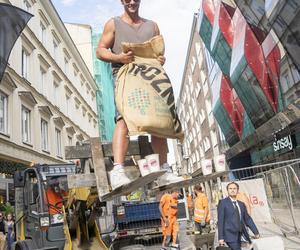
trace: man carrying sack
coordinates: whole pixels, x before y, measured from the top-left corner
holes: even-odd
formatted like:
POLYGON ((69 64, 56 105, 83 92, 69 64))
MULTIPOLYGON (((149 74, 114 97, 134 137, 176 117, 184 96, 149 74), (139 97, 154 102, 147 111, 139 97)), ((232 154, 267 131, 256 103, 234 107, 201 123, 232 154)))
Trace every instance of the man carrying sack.
MULTIPOLYGON (((126 77, 129 73, 130 66, 134 73, 145 66, 136 63, 136 54, 131 49, 130 44, 141 44, 151 39, 160 34, 159 28, 155 22, 143 18, 139 16, 139 12, 140 0, 120 0, 124 8, 124 12, 121 16, 112 18, 105 24, 104 30, 97 49, 97 57, 101 60, 112 63, 113 75, 116 81, 115 84, 117 88, 116 92, 120 93, 119 89, 120 79, 124 80, 122 86, 127 87, 131 80, 126 77), (126 50, 122 49, 122 43, 130 43, 126 50), (135 69, 132 67, 138 67, 135 69)), ((127 118, 129 113, 118 105, 118 110, 115 117, 116 125, 113 137, 112 145, 114 157, 114 167, 110 174, 110 182, 113 189, 129 183, 130 179, 125 175, 124 166, 125 155, 128 149, 129 141, 129 135, 135 134, 128 130, 128 123, 132 124, 127 118)), ((153 106, 153 103, 149 103, 148 93, 139 88, 137 81, 135 90, 128 96, 124 97, 122 91, 120 100, 117 104, 124 103, 128 106, 134 107, 142 112, 149 106, 153 106)), ((162 166, 168 169, 167 158, 168 149, 166 138, 169 136, 163 136, 147 130, 142 131, 138 131, 138 135, 147 132, 152 135, 151 140, 152 147, 154 152, 159 154, 159 160, 162 166)), ((156 67, 161 67, 165 62, 164 51, 160 51, 163 53, 157 53, 151 58, 156 67)), ((173 117, 176 116, 174 107, 172 107, 173 117)), ((150 72, 142 72, 148 78, 150 72)), ((156 95, 157 101, 164 98, 156 95)), ((136 110, 131 115, 139 114, 136 110)), ((181 125, 179 129, 177 126, 177 131, 181 131, 181 125)), ((165 98, 169 97, 168 92, 165 98)), ((157 109, 162 109, 158 105, 157 109)), ((155 67, 151 70, 155 70, 155 67)))

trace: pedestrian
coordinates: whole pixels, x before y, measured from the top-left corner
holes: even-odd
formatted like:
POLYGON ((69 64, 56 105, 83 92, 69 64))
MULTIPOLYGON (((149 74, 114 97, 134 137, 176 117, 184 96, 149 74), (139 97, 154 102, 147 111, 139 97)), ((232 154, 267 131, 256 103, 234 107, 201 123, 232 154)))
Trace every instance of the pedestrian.
POLYGON ((246 226, 249 227, 254 234, 256 238, 260 238, 259 233, 257 227, 248 213, 245 204, 242 202, 237 200, 237 196, 239 189, 239 185, 234 182, 230 182, 227 186, 228 197, 220 201, 218 205, 218 234, 219 244, 222 245, 226 244, 233 250, 241 250, 241 238, 246 239, 250 244, 251 242, 250 237, 246 228, 246 226))
POLYGON ((192 221, 193 211, 193 207, 194 207, 192 194, 188 191, 186 192, 187 194, 187 203, 189 214, 189 220, 192 221))
MULTIPOLYGON (((134 56, 132 51, 122 52, 121 42, 142 43, 160 34, 158 26, 155 22, 142 18, 139 14, 140 0, 120 0, 124 8, 124 13, 120 16, 111 18, 104 26, 104 30, 100 39, 96 53, 98 59, 107 62, 112 63, 113 77, 116 79, 117 74, 122 65, 133 62, 134 56)), ((116 125, 113 136, 112 144, 114 159, 114 166, 110 174, 110 182, 113 189, 129 183, 130 179, 126 175, 124 169, 124 162, 129 143, 128 129, 124 120, 117 111, 115 116, 116 125)), ((168 169, 167 158, 168 148, 166 139, 153 136, 151 138, 151 142, 154 153, 158 153, 161 165, 168 169)), ((157 59, 162 66, 165 62, 165 57, 160 55, 157 59)))
POLYGON ((0 212, 0 250, 4 250, 5 248, 6 243, 5 230, 5 222, 4 217, 2 212, 0 212))
POLYGON ((7 241, 7 249, 10 250, 12 249, 12 245, 14 241, 15 237, 14 224, 13 217, 11 213, 8 213, 7 216, 7 220, 5 224, 5 229, 7 241))
POLYGON ((210 222, 210 214, 209 210, 208 199, 206 195, 203 191, 202 187, 200 185, 196 185, 194 188, 195 193, 196 197, 194 203, 194 219, 195 225, 196 231, 195 229, 195 234, 202 234, 202 229, 206 227, 206 224, 210 222))
POLYGON ((168 193, 165 194, 161 197, 159 207, 161 215, 162 231, 163 235, 163 239, 162 246, 161 250, 166 250, 170 243, 171 243, 171 250, 174 250, 179 249, 179 241, 178 237, 179 227, 177 219, 178 207, 178 203, 179 193, 176 189, 176 191, 172 191, 170 194, 168 193))

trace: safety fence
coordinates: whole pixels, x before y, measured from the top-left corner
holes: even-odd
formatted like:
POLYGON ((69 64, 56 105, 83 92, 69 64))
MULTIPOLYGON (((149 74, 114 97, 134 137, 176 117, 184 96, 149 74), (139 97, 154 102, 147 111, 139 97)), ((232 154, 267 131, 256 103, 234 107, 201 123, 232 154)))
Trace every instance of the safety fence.
POLYGON ((245 168, 230 171, 229 180, 245 180, 262 179, 264 186, 269 207, 273 221, 277 224, 285 235, 293 235, 300 236, 300 194, 300 159, 293 159, 295 160, 284 161, 245 168))

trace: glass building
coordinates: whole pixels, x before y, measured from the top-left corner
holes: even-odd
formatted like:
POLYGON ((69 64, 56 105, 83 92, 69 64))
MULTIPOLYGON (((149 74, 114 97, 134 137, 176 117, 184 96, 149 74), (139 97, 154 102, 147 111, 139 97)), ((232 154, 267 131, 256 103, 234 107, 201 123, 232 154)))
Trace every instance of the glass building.
POLYGON ((256 0, 251 1, 231 0, 222 1, 210 0, 203 0, 198 19, 198 31, 206 50, 204 55, 207 63, 207 72, 212 93, 212 107, 214 115, 230 147, 226 152, 226 157, 231 168, 247 166, 262 163, 296 158, 300 158, 300 149, 299 110, 300 104, 299 45, 300 39, 296 34, 300 26, 300 1, 288 1, 270 0, 266 1, 256 0))

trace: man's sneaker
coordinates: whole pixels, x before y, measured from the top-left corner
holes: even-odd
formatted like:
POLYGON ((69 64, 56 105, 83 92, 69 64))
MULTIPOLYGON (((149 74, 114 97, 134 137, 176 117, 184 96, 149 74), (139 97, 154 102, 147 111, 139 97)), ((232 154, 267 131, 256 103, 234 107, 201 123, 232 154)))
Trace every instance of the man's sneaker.
POLYGON ((158 178, 157 183, 158 181, 158 186, 168 185, 169 184, 178 182, 184 180, 183 177, 178 176, 174 174, 170 166, 166 163, 161 166, 161 170, 167 170, 167 173, 158 178))
POLYGON ((179 248, 179 244, 171 244, 170 249, 173 250, 178 250, 179 248))
POLYGON ((110 183, 113 190, 123 185, 130 183, 131 181, 127 176, 125 172, 124 167, 121 165, 117 165, 113 167, 113 171, 112 169, 109 174, 110 178, 110 183))

